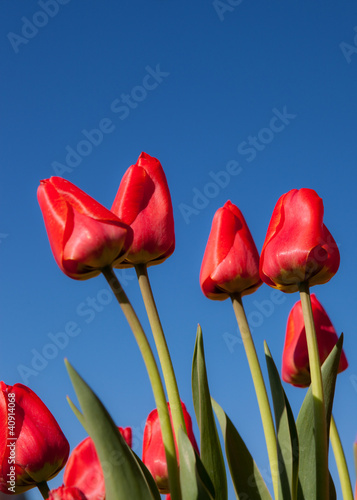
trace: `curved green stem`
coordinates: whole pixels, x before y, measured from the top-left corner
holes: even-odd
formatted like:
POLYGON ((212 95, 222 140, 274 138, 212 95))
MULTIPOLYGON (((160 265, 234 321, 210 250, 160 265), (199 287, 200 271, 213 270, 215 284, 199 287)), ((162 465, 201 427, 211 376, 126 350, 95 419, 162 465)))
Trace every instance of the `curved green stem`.
POLYGON ((44 482, 38 483, 36 485, 42 495, 44 499, 48 499, 50 490, 49 489, 48 485, 46 481, 42 481, 44 482))
POLYGON ((173 434, 165 394, 158 368, 148 340, 137 316, 127 296, 111 267, 102 269, 103 274, 110 286, 121 307, 124 314, 132 330, 147 369, 152 388, 159 417, 165 450, 169 477, 170 492, 173 500, 180 500, 181 498, 178 468, 178 464, 173 434))
POLYGON ((317 475, 316 480, 319 491, 319 499, 324 500, 329 500, 329 483, 328 460, 328 437, 326 420, 323 388, 320 361, 310 297, 309 286, 307 282, 302 282, 299 287, 301 301, 307 341, 311 381, 311 388, 313 397, 315 430, 316 462, 316 469, 317 475))
POLYGON ((160 361, 170 404, 171 411, 175 435, 178 436, 178 429, 181 428, 186 431, 185 423, 176 379, 169 351, 156 305, 149 279, 146 264, 135 266, 140 288, 144 302, 160 361))
POLYGON ((331 416, 330 431, 330 438, 337 467, 338 470, 343 498, 345 500, 353 500, 353 493, 349 474, 346 460, 342 445, 340 439, 336 424, 333 416, 331 416))
POLYGON ((252 377, 260 411, 267 448, 272 478, 275 498, 278 499, 278 490, 279 492, 278 479, 279 469, 275 428, 267 393, 261 369, 248 323, 245 313, 240 294, 237 294, 231 297, 234 310, 237 320, 252 377))

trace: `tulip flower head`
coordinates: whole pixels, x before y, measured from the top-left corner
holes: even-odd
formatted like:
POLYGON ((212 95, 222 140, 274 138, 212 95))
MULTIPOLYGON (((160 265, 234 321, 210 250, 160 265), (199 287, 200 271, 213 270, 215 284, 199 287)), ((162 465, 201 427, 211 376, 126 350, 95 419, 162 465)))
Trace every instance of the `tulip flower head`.
POLYGON ((39 483, 49 480, 56 476, 66 463, 69 453, 69 444, 58 424, 52 414, 38 396, 29 388, 21 384, 10 386, 0 381, 0 420, 2 427, 0 445, 0 491, 7 494, 19 494, 35 486, 39 483))
POLYGON ((260 257, 260 275, 263 281, 272 287, 280 289, 284 292, 291 293, 299 290, 299 284, 306 281, 311 286, 328 282, 337 271, 340 263, 340 257, 337 245, 323 222, 324 209, 322 200, 314 190, 304 188, 299 190, 294 189, 280 197, 274 209, 260 257))
POLYGON ((224 300, 234 294, 248 295, 254 292, 262 283, 259 274, 259 255, 255 244, 241 211, 228 200, 223 207, 217 210, 214 216, 211 229, 203 259, 200 274, 200 283, 203 293, 209 298, 215 300, 224 300))
POLYGON ((42 181, 38 189, 38 199, 42 212, 52 251, 56 261, 62 271, 68 276, 74 279, 84 280, 98 275, 104 267, 115 265, 118 261, 123 259, 128 251, 132 242, 133 234, 131 228, 122 222, 111 212, 73 184, 66 180, 59 177, 53 177, 42 181))
MULTIPOLYGON (((144 430, 143 443, 143 449, 142 460, 151 473, 161 494, 169 493, 169 485, 167 464, 159 419, 157 409, 154 409, 147 418, 144 430)), ((185 407, 184 403, 181 403, 188 436, 192 445, 198 454, 198 448, 193 431, 191 418, 185 407)), ((175 442, 177 456, 179 457, 177 448, 176 437, 175 442)), ((171 412, 169 402, 168 405, 169 413, 171 419, 171 412)))
POLYGON ((152 265, 161 263, 173 253, 175 246, 174 219, 171 198, 165 174, 159 160, 143 152, 139 157, 136 163, 127 170, 123 177, 111 209, 122 221, 130 226, 134 232, 134 239, 130 250, 124 260, 118 263, 115 267, 130 267, 140 264, 152 265))
POLYGON ((48 500, 88 500, 81 490, 75 487, 68 487, 62 486, 54 490, 51 490, 49 495, 48 500))
MULTIPOLYGON (((307 343, 301 301, 298 301, 293 307, 288 317, 284 349, 283 348, 282 371, 282 377, 284 381, 298 387, 306 387, 310 385, 311 379, 307 343)), ((314 294, 311 294, 311 301, 312 308, 319 354, 321 364, 323 363, 337 342, 338 336, 326 312, 314 294)), ((338 372, 344 371, 348 367, 348 363, 344 352, 342 349, 338 372)))
MULTIPOLYGON (((84 493, 87 500, 105 500, 105 482, 103 473, 93 441, 89 436, 74 448, 69 458, 64 471, 64 483, 66 487, 77 487, 84 493)), ((120 432, 124 438, 128 446, 132 447, 132 431, 130 427, 124 428, 119 427, 120 432)))

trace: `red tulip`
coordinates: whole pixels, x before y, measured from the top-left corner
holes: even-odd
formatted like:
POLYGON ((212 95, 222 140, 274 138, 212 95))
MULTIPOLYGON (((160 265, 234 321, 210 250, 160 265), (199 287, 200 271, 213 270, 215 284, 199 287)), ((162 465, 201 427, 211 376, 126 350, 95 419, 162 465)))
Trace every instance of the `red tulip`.
POLYGON ((119 430, 121 434, 124 438, 129 447, 132 447, 132 431, 131 427, 121 428, 123 427, 118 427, 119 430))
MULTIPOLYGON (((87 500, 105 500, 105 483, 103 473, 92 438, 88 437, 74 448, 67 462, 64 473, 64 484, 68 487, 78 487, 86 496, 87 500)), ((118 428, 130 448, 132 444, 132 432, 130 427, 124 428, 118 428)))
POLYGON ((209 298, 215 300, 224 300, 234 294, 246 295, 254 292, 262 283, 259 276, 259 255, 255 244, 241 211, 228 200, 223 207, 217 210, 214 216, 210 233, 204 255, 200 275, 200 282, 203 293, 209 298))
MULTIPOLYGON (((307 343, 301 301, 298 301, 293 307, 288 317, 282 365, 282 377, 284 381, 299 387, 305 387, 309 386, 311 381, 307 343)), ((338 339, 337 334, 326 312, 313 293, 311 296, 311 302, 318 346, 320 360, 321 364, 323 363, 335 345, 338 339)), ((338 373, 343 371, 349 366, 344 352, 342 350, 338 373)))
POLYGON ((131 166, 124 175, 111 209, 122 221, 131 226, 134 232, 134 239, 130 250, 124 261, 118 263, 115 267, 131 267, 138 264, 154 265, 162 262, 173 253, 175 246, 175 241, 173 211, 170 194, 164 171, 159 161, 145 153, 141 153, 136 164, 131 166))
POLYGON ((81 490, 75 487, 68 487, 62 486, 54 490, 51 490, 49 495, 48 500, 88 500, 81 490))
MULTIPOLYGON (((143 443, 143 449, 142 460, 151 473, 156 483, 160 493, 169 493, 169 486, 167 465, 160 424, 157 409, 154 409, 147 418, 144 430, 143 443)), ((188 436, 194 448, 198 452, 198 448, 193 431, 191 418, 185 407, 184 403, 181 403, 188 436)), ((171 412, 169 403, 168 402, 169 413, 171 419, 171 412)), ((177 444, 175 438, 176 451, 178 457, 177 444)))
POLYGON ((113 265, 124 257, 130 247, 133 236, 131 228, 118 219, 115 215, 70 182, 59 177, 52 177, 42 181, 38 189, 38 197, 53 254, 58 265, 65 274, 74 279, 84 280, 98 275, 104 267, 113 265))
POLYGON ((39 483, 46 481, 55 477, 65 464, 69 453, 69 444, 55 419, 43 402, 32 390, 21 384, 10 386, 0 381, 0 419, 1 425, 0 454, 0 491, 9 494, 19 494, 35 486, 39 483))
POLYGON ((324 211, 322 199, 318 196, 314 190, 304 188, 299 190, 294 189, 281 196, 274 209, 261 254, 260 263, 260 275, 263 281, 269 285, 288 293, 298 291, 300 283, 308 281, 309 286, 326 283, 337 272, 340 260, 338 248, 331 234, 323 223, 323 215, 324 211))

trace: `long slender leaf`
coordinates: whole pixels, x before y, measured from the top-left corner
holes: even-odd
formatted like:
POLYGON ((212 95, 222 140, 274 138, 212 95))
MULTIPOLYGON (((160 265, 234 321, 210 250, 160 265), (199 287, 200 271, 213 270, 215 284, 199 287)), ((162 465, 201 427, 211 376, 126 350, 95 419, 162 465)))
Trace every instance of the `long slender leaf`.
POLYGON ((180 479, 182 500, 213 500, 215 499, 213 486, 205 469, 199 457, 195 452, 189 439, 182 429, 179 429, 178 443, 180 460, 180 479))
MULTIPOLYGON (((316 460, 313 399, 311 385, 302 404, 296 423, 299 439, 299 450, 300 454, 299 465, 299 473, 298 500, 322 500, 317 498, 316 485, 316 460)), ((331 352, 321 368, 324 394, 327 428, 329 430, 334 394, 335 386, 343 340, 342 334, 336 345, 331 352)), ((330 475, 330 500, 336 499, 336 492, 330 475)))
POLYGON ((223 455, 213 412, 212 408, 205 361, 203 340, 201 327, 198 325, 192 368, 192 385, 194 408, 200 431, 200 457, 205 467, 214 486, 216 500, 227 500, 228 496, 227 489, 227 481, 223 455))
POLYGON ((105 408, 98 398, 70 364, 67 360, 66 366, 78 399, 82 413, 71 402, 71 407, 94 442, 103 471, 106 491, 106 500, 127 500, 132 497, 138 500, 155 500, 161 497, 153 493, 146 479, 142 468, 139 464, 105 408))
POLYGON ((243 440, 229 418, 218 404, 212 398, 212 404, 217 417, 220 424, 225 443, 226 454, 236 495, 239 500, 273 500, 259 470, 243 440))
POLYGON ((161 500, 161 497, 159 491, 157 487, 154 479, 152 475, 146 466, 133 450, 131 450, 132 454, 133 454, 145 477, 153 497, 156 500, 161 500))
POLYGON ((291 408, 281 383, 280 376, 266 342, 265 341, 264 346, 274 408, 276 427, 277 431, 278 451, 279 475, 279 496, 285 500, 296 500, 297 496, 298 478, 298 470, 299 454, 298 437, 295 422, 291 408))

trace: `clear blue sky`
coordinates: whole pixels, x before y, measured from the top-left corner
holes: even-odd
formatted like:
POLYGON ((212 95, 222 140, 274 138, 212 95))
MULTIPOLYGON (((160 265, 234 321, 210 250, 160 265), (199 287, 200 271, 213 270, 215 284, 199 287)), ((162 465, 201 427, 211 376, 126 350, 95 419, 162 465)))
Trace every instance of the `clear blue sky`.
MULTIPOLYGON (((48 404, 73 447, 86 435, 64 398, 74 394, 62 361, 66 356, 102 399, 119 426, 133 426, 135 451, 141 453, 143 424, 154 403, 142 360, 119 307, 110 297, 103 277, 79 283, 62 275, 52 256, 35 192, 41 179, 60 174, 110 208, 123 173, 143 151, 160 159, 166 173, 173 200, 177 245, 173 256, 164 263, 149 270, 176 371, 182 398, 193 416, 190 375, 197 322, 202 324, 211 392, 237 426, 261 469, 268 469, 267 455, 257 405, 242 344, 238 341, 236 324, 230 302, 211 302, 202 295, 197 279, 214 212, 229 199, 241 208, 260 251, 273 208, 280 195, 293 188, 312 187, 324 199, 326 224, 339 245, 342 263, 336 276, 327 284, 313 290, 326 309, 338 332, 345 332, 345 349, 350 368, 338 377, 334 412, 354 482, 352 446, 357 434, 356 284, 356 218, 357 4, 352 1, 285 2, 256 0, 189 1, 157 0, 76 2, 72 0, 2 1, 0 6, 1 72, 1 219, 0 230, 2 323, 0 376, 8 385, 24 381, 48 404), (18 366, 32 368, 33 357, 44 352, 53 358, 23 381, 18 366), (58 353, 50 350, 51 336, 66 329, 76 333, 58 353)), ((276 362, 280 367, 287 315, 298 296, 281 294, 280 302, 259 313, 266 301, 272 305, 272 290, 265 285, 244 300, 264 372, 263 339, 267 340, 276 362)), ((119 273, 126 290, 148 330, 134 272, 119 273)), ((296 416, 305 391, 284 385, 296 416)), ((332 456, 331 467, 338 493, 340 488, 332 456)), ((61 476, 50 485, 61 484, 61 476)))

